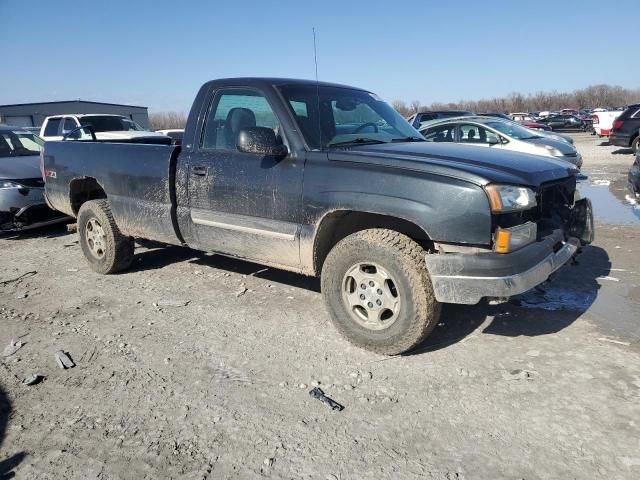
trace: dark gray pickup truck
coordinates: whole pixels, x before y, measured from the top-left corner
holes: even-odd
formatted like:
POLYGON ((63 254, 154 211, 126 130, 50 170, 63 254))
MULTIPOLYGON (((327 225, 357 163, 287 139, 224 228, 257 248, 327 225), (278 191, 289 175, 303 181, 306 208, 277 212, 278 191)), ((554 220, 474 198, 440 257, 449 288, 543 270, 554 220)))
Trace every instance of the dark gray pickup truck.
POLYGON ((353 344, 386 354, 402 353, 418 345, 438 323, 441 302, 475 304, 483 298, 505 298, 526 291, 543 282, 593 238, 591 205, 587 199, 576 200, 576 170, 568 163, 534 156, 461 145, 425 143, 418 132, 373 93, 355 88, 300 80, 241 78, 210 81, 200 89, 189 115, 182 146, 163 144, 163 139, 136 139, 134 143, 70 140, 90 135, 71 134, 67 141, 46 142, 42 158, 48 204, 55 209, 77 218, 81 249, 94 271, 105 274, 125 269, 131 264, 136 237, 244 258, 270 266, 321 277, 322 292, 335 325, 353 344))

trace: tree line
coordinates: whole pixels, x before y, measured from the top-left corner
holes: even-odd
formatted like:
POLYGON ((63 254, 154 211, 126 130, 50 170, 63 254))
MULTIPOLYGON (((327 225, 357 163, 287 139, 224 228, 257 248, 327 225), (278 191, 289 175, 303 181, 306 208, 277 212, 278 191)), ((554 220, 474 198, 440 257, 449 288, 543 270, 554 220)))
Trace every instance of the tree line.
POLYGON ((429 105, 422 105, 418 100, 407 103, 402 100, 396 100, 392 104, 397 111, 404 116, 408 116, 420 110, 464 110, 478 113, 487 112, 508 112, 553 111, 565 108, 614 108, 640 102, 640 88, 632 89, 604 84, 590 86, 570 92, 539 92, 532 94, 512 93, 508 96, 474 101, 470 100, 464 100, 446 103, 440 102, 434 102, 429 105))
POLYGON ((149 114, 149 122, 151 130, 170 129, 182 129, 186 126, 187 115, 183 112, 179 112, 171 111, 169 112, 154 112, 149 114))

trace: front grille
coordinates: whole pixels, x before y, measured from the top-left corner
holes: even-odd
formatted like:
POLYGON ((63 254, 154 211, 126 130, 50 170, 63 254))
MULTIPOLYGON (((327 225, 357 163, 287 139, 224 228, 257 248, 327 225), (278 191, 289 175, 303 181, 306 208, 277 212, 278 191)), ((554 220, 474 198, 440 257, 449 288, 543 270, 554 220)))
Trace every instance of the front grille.
POLYGON ((44 188, 45 184, 43 179, 41 178, 30 178, 28 179, 22 179, 10 180, 13 182, 17 183, 26 187, 35 188, 44 188))
POLYGON ((562 228, 567 224, 570 216, 570 210, 574 203, 574 199, 576 188, 576 181, 575 177, 571 177, 558 181, 549 182, 544 184, 539 188, 537 198, 538 205, 537 209, 538 225, 538 232, 543 235, 555 229, 562 228))

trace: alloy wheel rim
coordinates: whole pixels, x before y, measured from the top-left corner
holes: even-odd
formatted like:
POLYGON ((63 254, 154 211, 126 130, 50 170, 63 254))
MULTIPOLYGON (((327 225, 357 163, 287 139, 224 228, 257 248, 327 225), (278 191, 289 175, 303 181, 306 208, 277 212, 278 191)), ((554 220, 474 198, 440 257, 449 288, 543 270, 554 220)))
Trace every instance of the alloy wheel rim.
POLYGON ((105 233, 101 225, 96 218, 92 218, 87 221, 85 231, 85 239, 91 253, 95 258, 100 259, 104 257, 106 249, 105 233))
POLYGON ((371 330, 384 330, 394 324, 398 319, 402 302, 398 284, 386 269, 373 262, 359 262, 348 269, 342 283, 342 299, 353 320, 362 327, 371 330))

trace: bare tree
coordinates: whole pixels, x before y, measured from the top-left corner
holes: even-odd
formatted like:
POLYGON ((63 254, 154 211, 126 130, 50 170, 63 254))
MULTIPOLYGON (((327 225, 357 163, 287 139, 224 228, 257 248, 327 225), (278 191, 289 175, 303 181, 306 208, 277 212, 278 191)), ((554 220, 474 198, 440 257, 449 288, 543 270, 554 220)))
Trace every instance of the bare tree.
MULTIPOLYGON (((533 94, 525 94, 514 92, 507 96, 489 99, 483 99, 475 101, 463 100, 448 103, 434 102, 424 107, 433 110, 465 110, 477 112, 503 112, 559 110, 563 108, 612 107, 618 107, 640 102, 640 88, 630 89, 619 86, 603 85, 594 85, 581 89, 577 89, 572 92, 559 92, 555 91, 547 92, 540 91, 533 94)), ((406 109, 406 104, 401 101, 395 101, 394 106, 399 105, 406 109)))
POLYGON ((411 111, 407 106, 405 102, 400 100, 394 100, 392 103, 393 108, 401 115, 404 117, 411 115, 411 111))
POLYGON ((410 107, 411 113, 417 113, 420 111, 420 107, 421 107, 420 101, 416 100, 414 100, 410 103, 410 107))
POLYGON ((185 112, 175 112, 172 111, 168 112, 154 112, 149 115, 149 121, 150 125, 153 130, 168 129, 181 129, 185 127, 187 118, 185 112))

